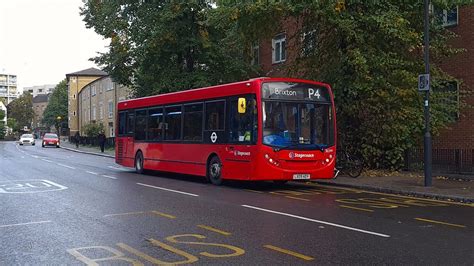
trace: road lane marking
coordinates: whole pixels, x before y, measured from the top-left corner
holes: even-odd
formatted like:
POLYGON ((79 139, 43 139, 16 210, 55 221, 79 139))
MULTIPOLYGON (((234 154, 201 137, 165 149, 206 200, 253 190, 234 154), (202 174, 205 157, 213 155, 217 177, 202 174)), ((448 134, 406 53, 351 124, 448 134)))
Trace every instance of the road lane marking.
POLYGON ((171 189, 169 189, 161 187, 154 186, 141 183, 137 183, 135 184, 139 185, 152 188, 158 189, 171 192, 178 193, 191 196, 197 197, 200 195, 184 192, 180 191, 171 189))
POLYGON ((46 162, 53 163, 53 161, 45 159, 41 159, 41 160, 46 162))
POLYGON ((297 200, 304 201, 311 201, 309 199, 294 197, 290 196, 286 196, 284 197, 297 200))
POLYGON ((153 212, 153 214, 168 218, 173 219, 174 219, 177 217, 169 214, 168 214, 156 211, 151 211, 152 214, 153 212))
POLYGON ((125 171, 129 171, 129 170, 125 168, 121 168, 112 166, 108 166, 109 168, 117 170, 125 171))
POLYGON ((281 248, 275 246, 269 245, 264 245, 264 247, 275 251, 279 252, 296 257, 304 260, 309 261, 314 260, 314 258, 309 256, 304 255, 299 253, 281 248))
POLYGON ((374 212, 374 210, 367 209, 350 206, 344 205, 339 205, 339 207, 347 208, 356 210, 370 212, 374 212))
POLYGON ((12 227, 17 226, 29 225, 36 224, 49 223, 52 221, 48 220, 46 221, 31 222, 25 223, 12 224, 4 225, 0 225, 0 228, 12 227))
POLYGON ((123 213, 113 214, 109 214, 102 216, 105 217, 121 216, 131 215, 144 214, 147 212, 129 212, 127 213, 123 213))
POLYGON ((215 228, 209 226, 203 225, 196 225, 199 227, 203 229, 211 231, 217 233, 227 236, 231 235, 231 233, 215 228))
POLYGON ((243 190, 256 193, 260 193, 262 194, 265 192, 254 190, 249 189, 245 189, 243 190))
POLYGON ((117 177, 106 175, 101 175, 104 177, 112 179, 117 179, 117 177))
POLYGON ((431 220, 422 218, 415 218, 415 220, 426 222, 439 224, 451 226, 455 227, 466 228, 466 226, 462 225, 455 224, 449 223, 438 221, 431 220))
POLYGON ((383 237, 389 238, 391 236, 389 235, 383 234, 365 230, 333 223, 304 217, 290 214, 271 210, 248 205, 240 205, 243 207, 249 208, 262 211, 281 215, 299 219, 313 222, 327 225, 345 229, 359 232, 373 235, 383 237))
POLYGON ((57 163, 57 165, 71 169, 76 169, 76 168, 71 166, 59 163, 57 163))
POLYGON ((87 171, 85 172, 93 175, 98 175, 98 173, 89 171, 87 171))

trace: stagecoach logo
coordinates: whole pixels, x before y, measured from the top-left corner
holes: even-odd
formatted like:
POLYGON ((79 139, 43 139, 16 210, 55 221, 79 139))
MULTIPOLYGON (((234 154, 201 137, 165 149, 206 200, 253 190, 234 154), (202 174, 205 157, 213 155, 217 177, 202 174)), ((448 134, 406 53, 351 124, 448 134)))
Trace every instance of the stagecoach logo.
POLYGON ((296 158, 314 158, 314 154, 305 154, 290 152, 289 154, 289 158, 293 159, 296 158))
POLYGON ((243 152, 235 150, 234 153, 235 156, 249 156, 252 154, 249 152, 243 152))
POLYGON ((217 139, 217 135, 216 132, 212 132, 211 136, 210 137, 210 138, 213 144, 214 143, 215 143, 217 139))

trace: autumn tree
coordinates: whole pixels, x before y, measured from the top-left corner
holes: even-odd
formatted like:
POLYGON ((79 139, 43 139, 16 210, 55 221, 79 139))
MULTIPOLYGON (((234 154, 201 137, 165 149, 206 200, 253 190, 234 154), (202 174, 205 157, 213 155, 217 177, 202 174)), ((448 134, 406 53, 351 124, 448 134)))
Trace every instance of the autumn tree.
POLYGON ((81 13, 88 28, 92 28, 100 35, 111 40, 109 50, 93 59, 119 83, 130 86, 134 89, 135 96, 145 96, 156 94, 212 85, 244 79, 257 75, 254 68, 249 66, 242 55, 242 45, 234 39, 228 38, 230 25, 221 23, 217 25, 210 20, 215 10, 208 2, 200 0, 184 1, 170 1, 166 0, 144 1, 125 0, 123 1, 86 1, 81 13))
MULTIPOLYGON (((288 76, 318 80, 331 84, 335 93, 338 127, 338 141, 340 145, 362 155, 370 167, 381 168, 398 168, 402 165, 405 151, 421 142, 423 126, 423 100, 417 89, 417 75, 424 73, 423 50, 423 2, 414 0, 401 2, 393 0, 367 1, 239 1, 224 0, 218 1, 220 17, 235 19, 233 32, 246 38, 248 43, 257 40, 269 40, 284 29, 283 23, 294 23, 296 31, 287 31, 289 43, 294 43, 294 47, 287 47, 296 57, 292 64, 283 65, 281 71, 286 72, 288 76)), ((431 109, 432 119, 432 129, 436 135, 437 131, 455 118, 451 115, 457 106, 448 104, 449 92, 437 92, 445 83, 455 79, 441 70, 438 63, 445 58, 462 51, 449 46, 447 41, 455 35, 442 26, 433 12, 430 33, 431 72, 433 88, 431 109)), ((437 9, 450 8, 455 1, 433 1, 437 9)))
POLYGON ((22 95, 8 104, 7 107, 7 111, 9 118, 12 118, 16 120, 15 128, 14 126, 12 130, 17 132, 21 130, 25 127, 30 128, 31 126, 34 115, 32 100, 32 95, 27 92, 22 95))
POLYGON ((55 126, 58 131, 60 126, 64 128, 68 127, 67 126, 68 108, 68 94, 67 81, 63 79, 55 88, 53 92, 49 97, 48 104, 43 114, 42 123, 48 127, 55 126), (61 117, 61 121, 56 120, 59 117, 61 117), (62 125, 57 124, 62 122, 62 125))

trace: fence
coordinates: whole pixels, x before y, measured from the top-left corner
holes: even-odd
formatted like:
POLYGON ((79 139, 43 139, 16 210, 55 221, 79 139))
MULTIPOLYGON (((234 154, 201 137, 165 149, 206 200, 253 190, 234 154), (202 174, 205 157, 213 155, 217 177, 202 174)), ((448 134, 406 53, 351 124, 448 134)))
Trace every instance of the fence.
MULTIPOLYGON (((432 149, 432 166, 433 172, 443 173, 464 174, 474 174, 474 149, 432 149)), ((424 153, 423 149, 414 149, 406 152, 405 157, 405 170, 422 170, 424 166, 423 162, 424 160, 424 153)))
MULTIPOLYGON (((99 146, 98 138, 96 137, 89 137, 81 136, 80 139, 80 145, 88 145, 99 146)), ((113 137, 109 137, 111 138, 107 138, 106 141, 105 147, 114 147, 115 145, 115 138, 113 137)), ((70 136, 69 138, 69 142, 72 143, 76 143, 75 137, 74 136, 70 136)))

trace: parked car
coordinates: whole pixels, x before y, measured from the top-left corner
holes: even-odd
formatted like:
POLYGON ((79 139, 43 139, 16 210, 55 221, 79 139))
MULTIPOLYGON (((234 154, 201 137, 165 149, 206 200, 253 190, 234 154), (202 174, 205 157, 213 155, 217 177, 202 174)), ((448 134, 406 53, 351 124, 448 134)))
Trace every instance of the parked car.
POLYGON ((32 134, 24 134, 22 135, 21 136, 19 142, 20 145, 28 144, 33 145, 35 145, 35 140, 32 134))
POLYGON ((54 146, 58 148, 60 147, 60 141, 58 136, 56 135, 58 134, 51 133, 47 133, 45 134, 44 134, 42 142, 42 147, 49 146, 54 146))

